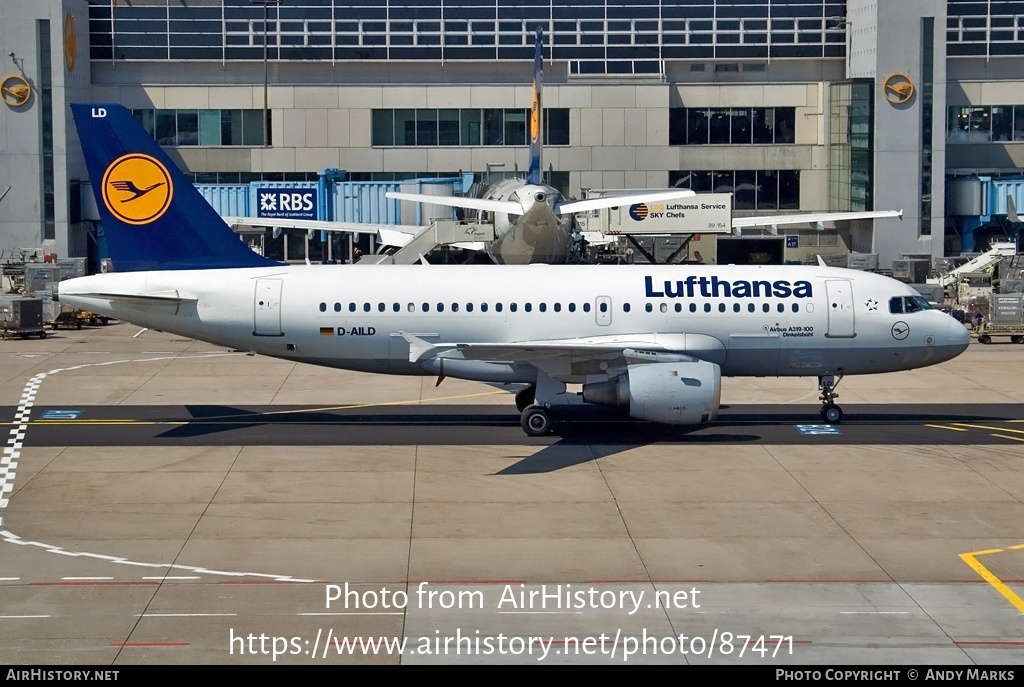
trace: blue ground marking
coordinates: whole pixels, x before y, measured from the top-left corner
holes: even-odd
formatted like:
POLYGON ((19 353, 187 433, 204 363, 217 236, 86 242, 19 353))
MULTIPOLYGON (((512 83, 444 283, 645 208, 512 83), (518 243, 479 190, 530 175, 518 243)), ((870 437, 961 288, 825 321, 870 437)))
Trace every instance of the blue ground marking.
POLYGON ((827 424, 812 424, 810 425, 795 425, 795 427, 800 434, 805 435, 841 435, 842 433, 836 426, 827 424))
POLYGON ((81 415, 82 411, 80 410, 47 410, 42 413, 39 419, 48 420, 71 420, 76 419, 81 415))

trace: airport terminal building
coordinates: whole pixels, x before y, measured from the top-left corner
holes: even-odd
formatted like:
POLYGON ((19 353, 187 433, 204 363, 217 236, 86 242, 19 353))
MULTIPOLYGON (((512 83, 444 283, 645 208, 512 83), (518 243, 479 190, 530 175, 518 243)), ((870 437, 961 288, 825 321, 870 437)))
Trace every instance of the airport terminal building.
MULTIPOLYGON (((1007 195, 1024 201, 1024 0, 749 0, 603 2, 560 0, 360 0, 5 0, 0 8, 0 58, 4 61, 0 123, 0 250, 42 247, 61 256, 96 256, 96 219, 82 193, 87 177, 69 102, 113 102, 128 106, 196 183, 229 187, 258 183, 305 188, 328 182, 393 184, 408 179, 472 177, 486 183, 525 172, 535 29, 544 31, 544 179, 568 196, 583 197, 590 189, 675 188, 734 193, 734 215, 903 209, 903 219, 861 220, 840 228, 852 251, 877 254, 883 267, 905 254, 939 257, 982 248, 990 235, 1006 236, 1007 195)), ((835 240, 836 232, 780 228, 793 247, 835 240)))

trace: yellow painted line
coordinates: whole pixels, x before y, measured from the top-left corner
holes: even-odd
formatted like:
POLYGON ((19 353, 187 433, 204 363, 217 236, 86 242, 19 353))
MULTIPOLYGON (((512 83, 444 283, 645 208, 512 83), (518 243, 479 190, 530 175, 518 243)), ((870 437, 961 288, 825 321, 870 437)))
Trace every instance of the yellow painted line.
POLYGON ((270 411, 259 415, 294 414, 314 412, 324 412, 334 410, 339 410, 365 408, 401 405, 411 405, 424 403, 502 394, 508 394, 511 392, 505 391, 493 391, 434 398, 376 403, 356 404, 294 410, 270 411))
POLYGON ((1024 442, 1024 438, 1004 435, 999 434, 995 433, 990 434, 995 437, 1022 442, 1024 442))
POLYGON ((1012 420, 1008 420, 1008 422, 1015 423, 1024 423, 1024 419, 1016 419, 1012 420))
POLYGON ((952 423, 957 426, 994 431, 1009 432, 1020 434, 1024 434, 1024 430, 1019 430, 1002 427, 997 427, 982 425, 978 425, 966 423, 952 423))
POLYGON ((934 428, 950 430, 952 431, 967 432, 968 430, 966 429, 955 427, 941 425, 929 424, 925 424, 925 426, 934 428))
POLYGON ((960 554, 961 559, 987 582, 992 586, 1024 615, 1024 600, 1016 594, 1004 583, 977 559, 976 556, 984 555, 1004 551, 1002 549, 987 550, 960 554))
POLYGON ((1007 548, 1011 550, 1015 550, 1024 549, 1024 544, 1018 544, 1020 545, 1016 545, 1008 547, 1007 548))

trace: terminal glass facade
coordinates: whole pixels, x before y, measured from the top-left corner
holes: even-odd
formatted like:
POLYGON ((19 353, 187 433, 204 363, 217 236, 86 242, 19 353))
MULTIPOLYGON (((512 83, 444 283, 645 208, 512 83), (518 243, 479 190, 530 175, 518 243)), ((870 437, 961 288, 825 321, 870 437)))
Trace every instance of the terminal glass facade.
POLYGON ((192 4, 93 0, 90 6, 90 46, 93 60, 211 60, 216 61, 263 60, 266 45, 269 60, 531 60, 536 27, 544 29, 546 58, 568 61, 573 73, 662 73, 663 59, 720 59, 818 57, 842 57, 845 53, 845 2, 830 0, 692 0, 687 2, 617 1, 487 0, 475 3, 459 0, 360 0, 352 4, 335 0, 299 0, 265 5, 247 0, 214 0, 192 4))
POLYGON ((169 110, 137 109, 132 111, 136 118, 161 146, 259 146, 264 144, 264 111, 260 109, 241 109, 205 110, 187 109, 169 110))
MULTIPOLYGON (((526 146, 528 142, 527 129, 529 110, 524 108, 506 109, 499 108, 447 109, 380 109, 372 111, 372 146, 526 146)), ((569 110, 565 108, 545 108, 543 114, 543 142, 548 145, 569 145, 569 110)))
POLYGON ((760 144, 765 145, 794 143, 795 127, 795 108, 791 107, 773 108, 671 108, 669 115, 669 145, 695 145, 710 144, 739 145, 760 144))
POLYGON ((870 79, 830 84, 829 107, 829 210, 834 212, 869 211, 873 209, 872 191, 873 187, 873 83, 870 79))
POLYGON ((800 188, 800 173, 796 170, 730 170, 696 171, 670 171, 669 182, 671 187, 689 189, 699 193, 734 193, 734 209, 739 210, 761 210, 794 209, 799 208, 800 188))

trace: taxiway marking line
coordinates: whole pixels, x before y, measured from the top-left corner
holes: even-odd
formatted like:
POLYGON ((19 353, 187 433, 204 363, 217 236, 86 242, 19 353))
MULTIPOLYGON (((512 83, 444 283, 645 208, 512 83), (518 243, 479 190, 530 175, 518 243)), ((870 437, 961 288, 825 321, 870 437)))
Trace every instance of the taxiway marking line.
POLYGON ((1011 432, 1017 434, 1024 434, 1024 430, 1019 430, 1003 427, 996 427, 984 425, 980 425, 965 423, 954 423, 956 426, 1003 432, 1011 432))
POLYGON ((143 576, 142 579, 145 580, 154 580, 159 581, 164 580, 168 581, 175 580, 198 580, 202 578, 199 576, 173 576, 169 575, 167 576, 143 576))
POLYGON ((1010 589, 1005 583, 978 560, 978 556, 987 555, 1004 551, 1004 549, 991 549, 965 553, 959 554, 962 560, 987 582, 991 585, 1019 611, 1024 614, 1024 600, 1010 589))
POLYGON ((965 432, 969 431, 969 430, 961 428, 942 425, 930 424, 925 424, 926 428, 927 427, 950 430, 952 431, 965 432))
POLYGON ((41 619, 50 618, 50 615, 5 615, 0 617, 0 619, 41 619))
POLYGON ((237 613, 146 613, 144 614, 138 614, 134 617, 146 618, 159 617, 236 617, 237 613))
POLYGON ((998 433, 993 433, 990 435, 999 438, 1024 442, 1024 438, 1005 435, 997 434, 998 433))

